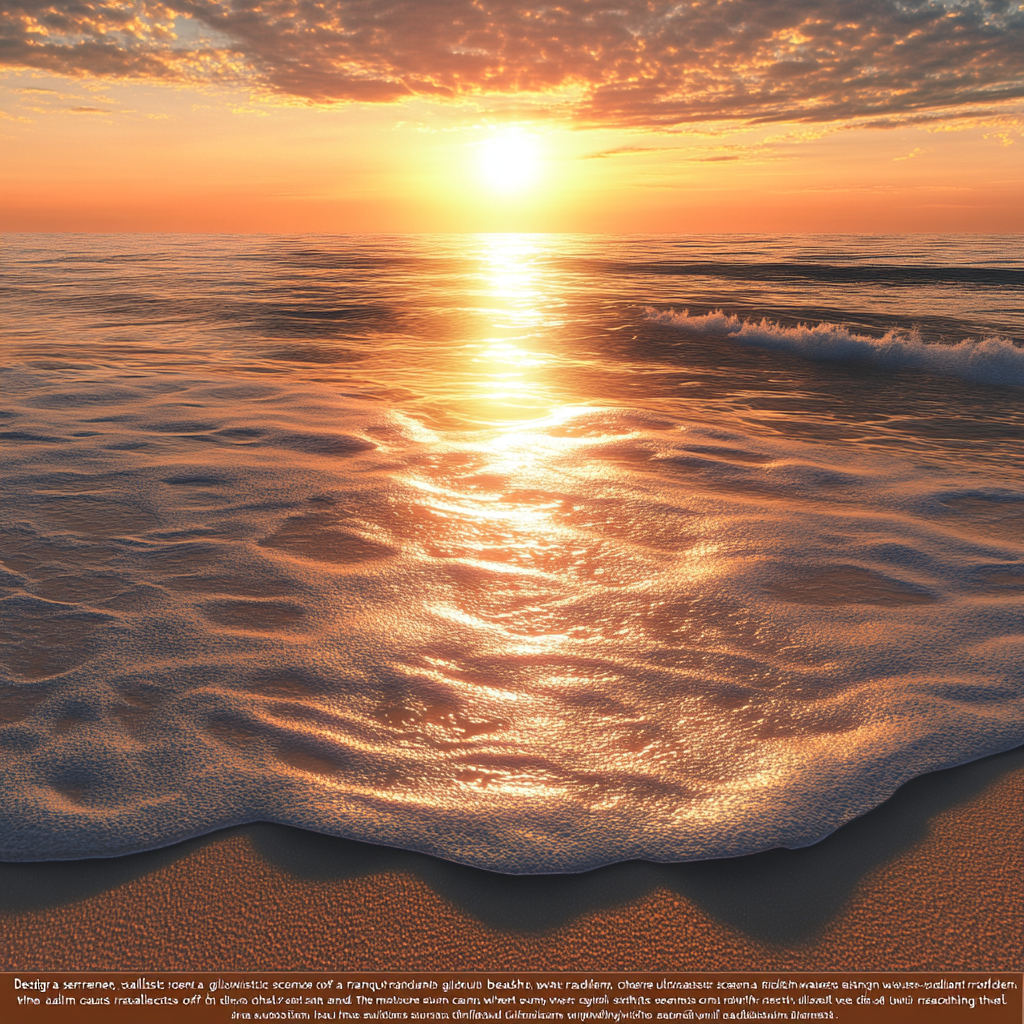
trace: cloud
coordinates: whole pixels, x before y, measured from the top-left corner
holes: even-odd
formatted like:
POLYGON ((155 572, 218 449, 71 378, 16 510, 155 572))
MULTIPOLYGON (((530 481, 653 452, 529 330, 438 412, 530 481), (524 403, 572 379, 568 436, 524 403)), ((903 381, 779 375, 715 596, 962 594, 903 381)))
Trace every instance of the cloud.
MULTIPOLYGON (((763 145, 716 147, 720 150, 730 150, 734 152, 714 152, 708 155, 695 155, 691 146, 682 157, 685 161, 698 163, 738 161, 751 158, 763 160, 776 158, 768 146, 763 145)), ((622 146, 586 154, 582 159, 604 159, 623 156, 627 157, 644 155, 654 153, 672 152, 678 155, 683 152, 679 147, 665 146, 622 146)))
POLYGON ((857 118, 903 117, 1024 97, 1024 12, 1010 0, 665 0, 198 0, 11 0, 5 12, 0 57, 5 63, 64 74, 170 81, 245 81, 285 97, 314 102, 387 102, 409 97, 479 101, 510 94, 548 96, 548 111, 584 123, 664 127, 716 120, 836 122, 857 118))
POLYGON ((630 156, 671 151, 676 151, 676 147, 660 146, 648 146, 633 145, 629 146, 620 146, 584 155, 584 159, 605 159, 620 156, 630 156))
POLYGON ((924 148, 918 147, 913 150, 908 154, 893 158, 895 162, 905 161, 907 160, 914 159, 930 151, 924 148))

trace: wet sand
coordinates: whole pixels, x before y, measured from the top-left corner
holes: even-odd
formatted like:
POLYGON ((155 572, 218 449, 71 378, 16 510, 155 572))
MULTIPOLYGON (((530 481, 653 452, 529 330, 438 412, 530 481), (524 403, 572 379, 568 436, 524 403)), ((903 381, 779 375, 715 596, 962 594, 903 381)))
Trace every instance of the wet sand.
POLYGON ((1024 747, 913 781, 886 803, 813 847, 684 865, 620 864, 579 875, 515 878, 453 865, 427 856, 375 847, 268 824, 241 826, 161 850, 108 860, 0 865, 0 940, 5 970, 376 970, 477 969, 560 970, 864 970, 881 969, 1022 970, 1024 915, 1024 747))

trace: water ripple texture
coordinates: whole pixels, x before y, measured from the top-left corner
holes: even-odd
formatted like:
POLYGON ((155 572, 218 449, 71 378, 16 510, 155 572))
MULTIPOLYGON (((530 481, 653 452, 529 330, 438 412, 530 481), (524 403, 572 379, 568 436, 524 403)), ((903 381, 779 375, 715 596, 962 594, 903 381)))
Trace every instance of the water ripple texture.
POLYGON ((5 764, 0 858, 26 860, 111 856, 159 846, 236 823, 265 819, 512 873, 579 871, 629 858, 676 862, 811 844, 884 800, 907 779, 1024 743, 1021 611, 1024 593, 1019 387, 950 373, 941 358, 875 365, 792 352, 797 320, 833 324, 838 290, 863 312, 824 332, 865 341, 886 289, 932 280, 947 337, 919 324, 913 350, 996 336, 1004 362, 1020 350, 1003 322, 979 323, 976 289, 1005 288, 999 242, 934 245, 931 277, 921 254, 851 239, 834 281, 807 240, 765 244, 754 261, 749 241, 706 240, 707 306, 688 291, 697 275, 671 272, 689 248, 660 240, 512 239, 158 240, 17 239, 4 392, 4 517, 0 539, 0 738, 5 764), (956 259, 994 272, 966 274, 957 301, 949 295, 956 259), (793 265, 815 260, 795 312, 793 265), (771 325, 745 340, 753 310, 771 325), (763 294, 777 263, 782 291, 763 294))

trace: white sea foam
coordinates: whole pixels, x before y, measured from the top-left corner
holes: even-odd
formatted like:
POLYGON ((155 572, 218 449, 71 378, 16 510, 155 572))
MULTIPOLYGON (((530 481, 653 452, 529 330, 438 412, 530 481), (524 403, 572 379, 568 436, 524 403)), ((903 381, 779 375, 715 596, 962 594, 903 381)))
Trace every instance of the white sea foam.
POLYGON ((860 363, 887 370, 918 369, 978 383, 1024 387, 1024 349, 1005 338, 964 339, 953 345, 926 343, 914 332, 891 330, 880 338, 856 334, 839 325, 824 323, 813 326, 784 327, 765 318, 756 323, 719 311, 692 317, 686 309, 681 312, 649 309, 646 313, 650 319, 696 336, 723 337, 763 349, 787 352, 815 361, 860 363))
POLYGON ((510 872, 577 871, 619 859, 688 860, 812 843, 884 799, 909 778, 1021 743, 1021 493, 899 461, 751 434, 740 422, 711 425, 633 409, 567 409, 510 429, 432 431, 399 411, 301 384, 270 383, 245 393, 227 382, 161 375, 132 385, 64 384, 30 372, 7 375, 20 437, 7 465, 1 742, 5 761, 0 857, 19 860, 107 856, 158 846, 234 823, 267 819, 510 872))

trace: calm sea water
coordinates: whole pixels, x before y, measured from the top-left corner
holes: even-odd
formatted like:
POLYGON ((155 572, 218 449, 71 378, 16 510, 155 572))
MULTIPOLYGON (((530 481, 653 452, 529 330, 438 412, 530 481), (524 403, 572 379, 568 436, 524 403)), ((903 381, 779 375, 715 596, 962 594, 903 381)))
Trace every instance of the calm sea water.
POLYGON ((1024 743, 1021 612, 1024 599, 1022 263, 1019 237, 606 237, 564 236, 354 237, 9 236, 4 240, 4 472, 0 742, 5 762, 0 858, 20 860, 115 856, 255 819, 276 821, 508 872, 576 871, 623 859, 688 860, 810 844, 887 798, 906 779, 1024 743))

